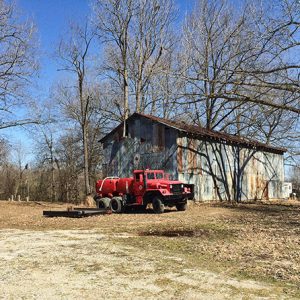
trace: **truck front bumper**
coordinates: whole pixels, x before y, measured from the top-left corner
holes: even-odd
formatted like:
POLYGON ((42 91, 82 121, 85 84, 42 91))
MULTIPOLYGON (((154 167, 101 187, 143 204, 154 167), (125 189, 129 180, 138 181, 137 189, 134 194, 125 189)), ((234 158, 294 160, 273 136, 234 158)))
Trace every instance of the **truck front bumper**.
POLYGON ((175 205, 179 203, 185 203, 187 199, 188 200, 193 200, 194 198, 194 193, 183 193, 185 194, 181 194, 165 195, 163 196, 164 200, 164 203, 167 205, 175 205))

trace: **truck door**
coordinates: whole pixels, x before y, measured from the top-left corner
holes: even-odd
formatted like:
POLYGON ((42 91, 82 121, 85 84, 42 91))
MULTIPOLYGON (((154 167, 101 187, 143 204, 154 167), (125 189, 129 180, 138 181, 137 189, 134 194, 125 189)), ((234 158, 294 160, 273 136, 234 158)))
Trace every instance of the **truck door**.
POLYGON ((145 183, 146 179, 144 176, 146 175, 143 173, 135 173, 135 178, 133 186, 134 193, 136 197, 136 201, 138 204, 142 204, 143 202, 143 196, 145 192, 145 183))

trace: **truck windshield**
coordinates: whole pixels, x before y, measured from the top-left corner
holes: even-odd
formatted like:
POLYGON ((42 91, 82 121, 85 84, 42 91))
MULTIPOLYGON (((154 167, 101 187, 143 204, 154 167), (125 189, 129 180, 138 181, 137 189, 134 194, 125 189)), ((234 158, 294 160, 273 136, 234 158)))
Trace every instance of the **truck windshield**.
POLYGON ((155 174, 153 173, 147 173, 147 179, 151 179, 149 180, 154 179, 155 179, 155 174))
POLYGON ((156 173, 156 179, 163 179, 164 177, 164 173, 156 173))
POLYGON ((147 179, 151 180, 158 179, 164 179, 169 180, 169 174, 161 172, 148 172, 150 173, 146 173, 147 179))

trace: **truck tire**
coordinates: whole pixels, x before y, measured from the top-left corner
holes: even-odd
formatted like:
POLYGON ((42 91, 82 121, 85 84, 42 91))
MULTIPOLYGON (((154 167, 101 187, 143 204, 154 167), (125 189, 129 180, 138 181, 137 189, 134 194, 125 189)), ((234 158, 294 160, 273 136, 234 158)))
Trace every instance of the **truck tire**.
POLYGON ((111 199, 109 198, 104 197, 106 198, 101 198, 97 200, 97 207, 100 209, 106 209, 110 208, 110 205, 111 199))
POLYGON ((152 203, 153 211, 158 214, 159 214, 163 213, 165 208, 163 203, 160 197, 159 196, 155 196, 153 200, 152 199, 152 203))
POLYGON ((101 198, 97 195, 96 194, 93 198, 96 203, 97 203, 97 200, 98 202, 101 198))
POLYGON ((187 208, 187 203, 186 202, 184 203, 180 203, 176 204, 176 209, 179 211, 185 211, 187 208))
POLYGON ((119 213, 123 212, 124 208, 123 204, 122 199, 121 197, 115 197, 111 199, 110 204, 111 211, 114 213, 119 213))

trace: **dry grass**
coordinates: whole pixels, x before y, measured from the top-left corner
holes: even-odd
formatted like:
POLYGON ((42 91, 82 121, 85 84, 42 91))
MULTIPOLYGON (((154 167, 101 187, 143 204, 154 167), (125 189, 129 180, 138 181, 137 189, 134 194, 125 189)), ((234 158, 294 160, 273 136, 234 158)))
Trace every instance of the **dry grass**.
MULTIPOLYGON (((166 254, 174 256, 180 261, 184 261, 186 268, 196 267, 240 279, 249 278, 272 284, 277 294, 283 295, 287 293, 291 297, 300 298, 300 206, 298 202, 284 202, 231 205, 211 204, 191 204, 187 212, 179 212, 173 210, 161 215, 157 215, 150 213, 134 213, 118 215, 106 215, 82 219, 46 218, 42 217, 42 210, 57 209, 64 209, 68 206, 64 204, 9 203, 0 201, 0 229, 12 228, 36 230, 67 229, 94 229, 104 234, 128 236, 126 239, 119 239, 114 242, 124 247, 128 246, 145 251, 145 244, 149 253, 160 253, 159 260, 163 271, 170 269, 170 273, 175 267, 173 263, 171 267, 168 260, 163 259, 166 254)), ((182 268, 182 263, 178 263, 178 269, 182 268)))
POLYGON ((91 208, 96 208, 96 203, 93 197, 89 195, 87 196, 86 196, 84 200, 81 204, 80 206, 91 208))

